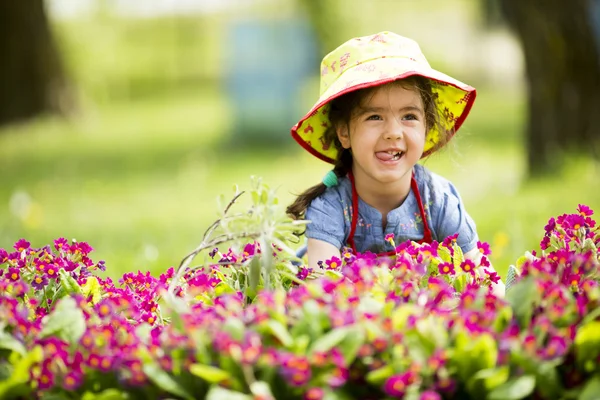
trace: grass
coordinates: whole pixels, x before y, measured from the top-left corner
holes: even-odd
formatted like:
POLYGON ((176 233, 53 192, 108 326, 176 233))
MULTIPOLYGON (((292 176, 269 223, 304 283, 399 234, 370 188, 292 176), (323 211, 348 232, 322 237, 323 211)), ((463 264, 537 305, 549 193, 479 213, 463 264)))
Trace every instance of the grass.
MULTIPOLYGON (((218 80, 219 67, 213 60, 199 76, 180 54, 194 48, 189 42, 178 50, 172 50, 173 43, 182 43, 160 32, 178 29, 173 21, 167 20, 156 26, 149 22, 96 25, 83 22, 60 25, 59 33, 71 68, 89 97, 80 116, 66 120, 46 116, 30 123, 0 128, 0 248, 9 248, 19 238, 27 238, 36 246, 42 246, 61 236, 87 241, 95 248, 93 260, 106 259, 108 276, 117 277, 128 271, 147 270, 158 273, 175 264, 198 243, 205 229, 216 217, 218 195, 233 194, 233 184, 249 189, 250 175, 261 176, 270 186, 279 188, 282 205, 289 203, 296 194, 319 181, 329 167, 293 145, 267 148, 248 147, 230 134, 234 118, 218 80), (178 65, 152 82, 154 64, 160 61, 149 44, 153 42, 159 55, 163 41, 178 65), (111 48, 114 52, 111 58, 95 63, 89 51, 95 48, 111 48), (81 42, 93 39, 99 46, 81 47, 81 42), (108 69, 105 86, 97 79, 108 69), (134 59, 143 65, 132 66, 127 63, 134 59), (126 34, 118 36, 115 31, 122 28, 126 34)), ((492 243, 492 262, 501 273, 524 251, 534 249, 541 239, 545 223, 552 216, 574 211, 578 203, 585 203, 600 212, 600 192, 594 190, 600 167, 587 159, 572 158, 559 175, 535 181, 525 180, 524 151, 520 143, 525 111, 522 92, 480 87, 478 100, 466 124, 447 149, 425 161, 426 166, 452 180, 460 191, 467 209, 476 222, 481 239, 492 243)), ((196 51, 191 60, 208 59, 218 48, 212 43, 209 51, 196 51)), ((196 25, 188 19, 182 29, 192 38, 196 25)))

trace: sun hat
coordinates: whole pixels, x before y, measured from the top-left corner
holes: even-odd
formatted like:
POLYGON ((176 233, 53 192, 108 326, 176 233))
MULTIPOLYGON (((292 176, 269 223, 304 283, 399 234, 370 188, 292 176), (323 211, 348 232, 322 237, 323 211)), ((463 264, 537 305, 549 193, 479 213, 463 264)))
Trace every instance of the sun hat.
POLYGON ((430 67, 419 46, 414 40, 387 31, 368 36, 355 38, 344 43, 323 58, 321 65, 320 98, 307 114, 291 129, 292 137, 304 148, 318 158, 334 164, 338 151, 332 143, 328 143, 324 135, 330 125, 329 116, 330 101, 351 91, 380 85, 411 76, 418 75, 432 80, 432 89, 440 122, 445 131, 441 133, 437 127, 432 127, 427 134, 423 157, 427 156, 449 140, 459 128, 469 113, 476 96, 476 89, 430 67), (444 134, 447 140, 440 140, 444 134))

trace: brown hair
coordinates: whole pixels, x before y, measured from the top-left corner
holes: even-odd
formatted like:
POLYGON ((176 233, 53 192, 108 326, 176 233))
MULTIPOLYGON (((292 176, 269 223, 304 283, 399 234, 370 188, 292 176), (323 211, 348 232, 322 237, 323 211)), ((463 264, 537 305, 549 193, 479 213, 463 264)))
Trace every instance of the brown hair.
MULTIPOLYGON (((336 129, 341 124, 346 124, 349 130, 350 121, 356 109, 362 107, 366 99, 371 98, 381 86, 374 87, 353 91, 336 98, 330 102, 329 120, 330 125, 324 134, 324 141, 335 146, 338 151, 333 170, 338 178, 345 176, 352 167, 352 156, 349 150, 343 148, 337 136, 336 129)), ((435 82, 420 76, 413 76, 389 83, 400 85, 405 88, 418 91, 424 104, 426 130, 428 133, 433 126, 437 126, 440 132, 446 132, 440 122, 432 87, 435 82)), ((319 183, 300 194, 292 204, 288 206, 286 212, 295 219, 303 219, 307 208, 313 200, 323 194, 327 188, 323 183, 319 183)), ((440 135, 440 140, 444 143, 437 143, 436 148, 442 147, 451 135, 440 135)))

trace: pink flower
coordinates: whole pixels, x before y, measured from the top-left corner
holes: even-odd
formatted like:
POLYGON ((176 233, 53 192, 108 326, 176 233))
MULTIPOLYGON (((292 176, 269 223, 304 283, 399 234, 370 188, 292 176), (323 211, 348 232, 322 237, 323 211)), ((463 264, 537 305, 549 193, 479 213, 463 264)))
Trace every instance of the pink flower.
POLYGON ((387 379, 383 387, 383 391, 387 394, 393 397, 400 398, 404 396, 407 389, 414 379, 414 373, 410 371, 403 373, 394 375, 387 379))
POLYGON ((10 267, 12 268, 8 268, 7 275, 6 275, 8 279, 14 282, 18 281, 20 278, 20 271, 18 268, 10 267))
POLYGON ((452 263, 447 262, 443 262, 438 265, 439 272, 442 274, 449 275, 454 275, 455 273, 454 264, 452 263))
POLYGON ((30 248, 30 242, 29 242, 24 239, 20 239, 15 243, 13 247, 19 252, 21 252, 30 248))
POLYGON ((384 240, 389 243, 393 246, 395 245, 394 240, 394 233, 389 233, 385 235, 384 240))
POLYGON ((73 391, 79 388, 83 382, 83 375, 81 371, 75 370, 70 370, 64 377, 62 382, 63 388, 69 391, 73 391))
POLYGON ((337 257, 336 258, 335 256, 330 259, 325 261, 326 266, 327 264, 327 269, 333 270, 337 269, 342 266, 342 264, 341 260, 337 257))
POLYGON ((419 400, 442 400, 442 398, 437 392, 429 390, 427 390, 420 395, 419 400))
POLYGON ((322 400, 324 397, 324 390, 321 388, 314 387, 307 390, 304 395, 303 399, 306 400, 322 400))
POLYGON ((490 255, 491 253, 490 246, 488 243, 484 242, 483 243, 479 241, 477 243, 477 247, 480 252, 485 256, 490 255))
POLYGON ((589 207, 585 205, 579 204, 577 210, 579 214, 585 217, 586 216, 590 216, 594 214, 593 210, 589 207))
POLYGON ((476 267, 473 261, 472 261, 468 259, 462 262, 460 266, 463 271, 469 273, 473 276, 475 276, 475 269, 476 267))

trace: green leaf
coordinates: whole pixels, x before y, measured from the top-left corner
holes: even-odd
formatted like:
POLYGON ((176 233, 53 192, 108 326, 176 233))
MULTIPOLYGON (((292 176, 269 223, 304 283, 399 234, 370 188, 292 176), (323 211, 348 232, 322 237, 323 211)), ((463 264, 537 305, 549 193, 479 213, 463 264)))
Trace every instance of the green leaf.
POLYGON ((532 394, 535 388, 536 381, 534 376, 530 375, 525 375, 523 376, 511 379, 505 383, 490 392, 488 399, 491 400, 517 400, 522 399, 532 394))
POLYGON ((217 386, 213 386, 209 391, 206 396, 206 400, 253 400, 255 397, 248 395, 238 392, 230 390, 217 386))
POLYGON ((234 340, 240 341, 244 338, 245 327, 244 323, 238 318, 232 317, 228 317, 224 324, 222 326, 223 331, 231 335, 234 340))
POLYGON ((530 324, 535 302, 536 302, 538 295, 535 279, 531 276, 527 276, 516 283, 506 295, 506 299, 510 304, 519 323, 522 329, 527 328, 530 324))
POLYGON ((544 398, 561 398, 565 390, 561 383, 560 377, 556 369, 556 363, 546 362, 541 363, 536 365, 535 373, 538 391, 542 396, 544 398))
POLYGON ((316 352, 327 352, 344 340, 350 331, 347 327, 340 327, 332 330, 328 332, 324 335, 315 340, 312 345, 309 352, 312 354, 316 352))
POLYGON ((577 399, 580 400, 594 400, 598 399, 598 395, 600 392, 600 378, 597 374, 589 380, 585 385, 583 389, 579 395, 577 399))
POLYGON ((485 395, 497 387, 505 383, 509 379, 510 370, 508 366, 502 366, 502 367, 480 370, 467 381, 467 386, 468 390, 474 398, 485 398, 485 395))
POLYGON ((349 327, 348 333, 344 339, 339 345, 338 347, 344 358, 345 364, 347 366, 351 365, 365 341, 366 337, 365 333, 363 329, 357 326, 349 327))
POLYGON ((592 321, 580 326, 577 332, 574 343, 575 343, 575 354, 577 363, 581 365, 585 365, 585 362, 589 360, 594 360, 594 365, 596 359, 600 353, 600 321, 592 321))
POLYGON ((498 349, 493 337, 489 334, 485 333, 475 338, 463 331, 458 333, 456 337, 456 345, 452 358, 453 363, 457 366, 458 373, 462 380, 466 382, 475 374, 479 371, 495 367, 498 354, 498 349))
POLYGON ((251 392, 254 396, 255 399, 274 399, 270 386, 266 382, 262 381, 257 381, 250 384, 249 387, 251 392))
POLYGON ((467 284, 467 278, 466 273, 462 272, 458 274, 454 280, 453 284, 453 288, 457 291, 455 292, 461 293, 463 292, 467 284))
POLYGON ((269 332, 279 340, 284 348, 288 348, 288 347, 292 346, 294 341, 292 337, 285 326, 280 322, 276 320, 271 319, 266 322, 265 326, 267 327, 269 332))
POLYGON ((102 298, 102 294, 101 287, 97 278, 93 276, 87 278, 86 283, 81 287, 82 293, 86 298, 92 295, 92 303, 95 304, 99 302, 102 298))
POLYGON ((25 347, 20 341, 15 338, 10 334, 4 331, 0 331, 0 348, 10 350, 20 354, 20 355, 24 356, 27 352, 25 347))
POLYGON ((20 385, 27 384, 30 379, 30 369, 35 364, 41 362, 43 355, 42 349, 40 346, 36 346, 28 353, 23 357, 16 361, 12 374, 8 379, 0 382, 0 399, 3 399, 10 390, 20 385))
POLYGON ((381 385, 390 377, 395 373, 395 371, 392 365, 386 365, 370 372, 366 376, 366 381, 374 385, 381 385))
POLYGON ((90 392, 85 392, 80 400, 125 400, 130 398, 128 394, 117 389, 110 388, 98 393, 90 392))
POLYGON ((454 267, 456 271, 463 271, 460 267, 461 265, 464 261, 465 260, 463 252, 461 248, 455 243, 453 243, 452 248, 453 246, 454 254, 453 261, 454 267))
POLYGON ((439 246, 437 250, 438 254, 439 257, 445 262, 450 262, 452 261, 452 257, 450 252, 447 248, 443 246, 439 246))
POLYGON ((231 377, 230 373, 219 368, 207 365, 201 364, 193 364, 188 368, 192 374, 197 376, 209 383, 219 383, 231 377))
POLYGON ((82 289, 74 278, 65 270, 61 268, 59 271, 59 278, 66 295, 77 294, 82 294, 82 289))
POLYGON ((77 343, 86 330, 86 321, 83 313, 74 299, 70 297, 65 297, 60 299, 55 308, 43 325, 40 335, 41 338, 51 336, 55 336, 60 338, 71 344, 77 343))
POLYGON ((155 362, 151 360, 149 354, 144 360, 142 368, 144 372, 152 382, 161 389, 169 393, 185 399, 193 400, 193 397, 176 381, 155 362))
POLYGON ((261 266, 260 257, 256 256, 250 260, 249 265, 249 272, 248 276, 251 290, 255 291, 259 283, 261 274, 261 266))

